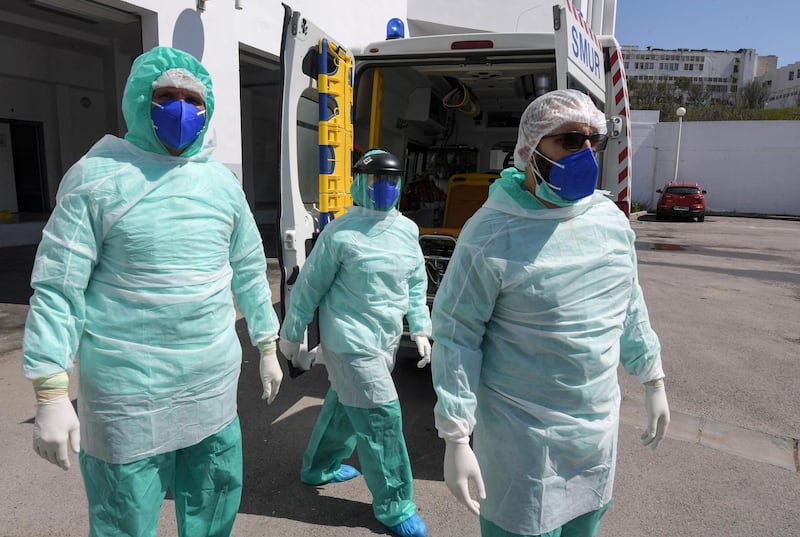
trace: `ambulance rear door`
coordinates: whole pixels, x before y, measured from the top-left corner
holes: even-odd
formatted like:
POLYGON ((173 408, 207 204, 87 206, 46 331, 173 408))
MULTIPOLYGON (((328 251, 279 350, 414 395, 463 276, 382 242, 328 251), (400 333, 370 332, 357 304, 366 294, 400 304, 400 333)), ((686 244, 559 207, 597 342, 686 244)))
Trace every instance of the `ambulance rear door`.
POLYGON ((598 155, 601 171, 598 189, 609 191, 608 197, 628 216, 630 212, 631 149, 630 144, 629 111, 627 88, 618 44, 612 36, 596 36, 582 15, 569 1, 565 6, 553 6, 553 16, 556 45, 557 73, 557 87, 578 89, 590 95, 598 108, 605 113, 608 123, 609 142, 604 152, 598 155))
MULTIPOLYGON (((352 118, 352 54, 301 14, 284 4, 284 22, 281 57, 282 81, 280 165, 279 229, 281 242, 278 252, 281 271, 281 317, 285 315, 293 285, 320 232, 328 222, 343 214, 352 201, 350 197, 353 133, 352 118)), ((308 347, 313 348, 318 342, 318 332, 315 324, 308 329, 308 347)))

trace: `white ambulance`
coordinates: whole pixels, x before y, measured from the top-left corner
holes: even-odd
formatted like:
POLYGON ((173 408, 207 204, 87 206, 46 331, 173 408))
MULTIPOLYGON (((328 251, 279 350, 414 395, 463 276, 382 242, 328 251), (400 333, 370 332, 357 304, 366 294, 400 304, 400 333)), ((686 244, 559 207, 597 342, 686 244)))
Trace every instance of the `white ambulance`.
MULTIPOLYGON (((610 140, 605 151, 597 156, 601 166, 599 185, 628 214, 630 203, 630 139, 628 95, 619 44, 613 36, 597 36, 571 4, 553 6, 553 32, 544 34, 512 33, 483 33, 402 38, 399 34, 369 45, 355 55, 300 14, 285 6, 281 61, 283 74, 280 173, 279 259, 282 271, 282 306, 285 310, 291 288, 317 236, 327 223, 344 213, 352 201, 349 194, 352 165, 365 150, 378 147, 405 159, 404 192, 398 208, 420 226, 420 242, 426 258, 431 299, 447 266, 460 227, 486 198, 488 186, 504 167, 512 165, 519 118, 532 99, 556 88, 576 88, 588 94, 608 118, 610 140)), ((307 338, 310 349, 319 339, 311 326, 307 338)))

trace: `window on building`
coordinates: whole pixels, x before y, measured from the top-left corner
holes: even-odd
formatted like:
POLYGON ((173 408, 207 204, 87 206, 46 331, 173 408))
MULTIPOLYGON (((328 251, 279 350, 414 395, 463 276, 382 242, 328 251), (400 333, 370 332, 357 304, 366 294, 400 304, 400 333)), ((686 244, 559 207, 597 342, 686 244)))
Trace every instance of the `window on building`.
POLYGON ((703 64, 699 64, 698 69, 699 71, 703 71, 704 64, 703 66, 703 64))
POLYGON ((790 81, 794 80, 795 71, 790 71, 789 73, 788 80, 790 81))

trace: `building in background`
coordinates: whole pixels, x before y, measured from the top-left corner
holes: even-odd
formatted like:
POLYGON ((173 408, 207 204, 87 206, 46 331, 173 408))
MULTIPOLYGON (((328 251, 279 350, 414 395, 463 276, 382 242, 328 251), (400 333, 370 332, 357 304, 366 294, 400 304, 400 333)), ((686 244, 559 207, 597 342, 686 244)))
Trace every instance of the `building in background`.
POLYGON ((765 108, 772 109, 794 107, 800 107, 800 61, 799 61, 780 68, 774 68, 768 71, 759 78, 769 89, 769 95, 765 104, 765 108))
MULTIPOLYGON (((739 98, 742 88, 756 78, 761 60, 754 49, 740 49, 736 51, 720 51, 688 49, 676 49, 672 50, 651 48, 641 49, 637 46, 623 45, 622 50, 628 80, 646 84, 660 84, 673 85, 676 95, 682 97, 683 101, 704 104, 724 103, 735 104, 739 98)), ((767 58, 764 65, 770 65, 767 58)))
POLYGON ((768 72, 773 71, 777 68, 778 57, 775 55, 767 55, 765 56, 759 56, 756 68, 756 77, 762 77, 768 73, 768 72))

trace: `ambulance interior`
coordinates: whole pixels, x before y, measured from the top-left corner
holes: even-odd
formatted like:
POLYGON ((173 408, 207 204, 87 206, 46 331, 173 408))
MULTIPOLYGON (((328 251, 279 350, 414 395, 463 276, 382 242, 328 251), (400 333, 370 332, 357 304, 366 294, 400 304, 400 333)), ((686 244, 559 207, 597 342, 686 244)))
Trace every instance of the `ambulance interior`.
POLYGON ((415 61, 413 66, 401 61, 376 68, 361 69, 357 75, 354 118, 355 157, 375 145, 405 158, 406 171, 402 196, 398 207, 402 213, 416 222, 420 228, 420 243, 425 256, 429 280, 428 295, 432 299, 447 266, 460 230, 466 221, 486 201, 490 184, 498 177, 501 170, 512 165, 519 119, 526 106, 537 96, 555 88, 555 68, 553 52, 524 58, 519 56, 490 60, 484 56, 474 62, 456 61, 441 63, 415 61), (370 135, 371 119, 377 122, 370 135))

